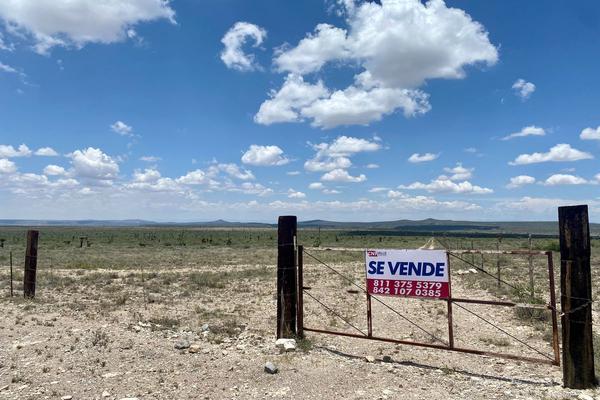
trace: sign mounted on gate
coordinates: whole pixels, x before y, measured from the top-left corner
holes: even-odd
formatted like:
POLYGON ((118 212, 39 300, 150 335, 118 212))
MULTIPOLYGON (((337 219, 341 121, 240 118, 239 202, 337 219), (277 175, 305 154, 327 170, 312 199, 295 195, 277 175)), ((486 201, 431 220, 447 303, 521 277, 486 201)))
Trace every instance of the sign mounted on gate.
POLYGON ((367 289, 369 294, 408 297, 446 299, 450 295, 449 272, 448 258, 445 250, 411 250, 389 249, 374 249, 365 251, 367 289))

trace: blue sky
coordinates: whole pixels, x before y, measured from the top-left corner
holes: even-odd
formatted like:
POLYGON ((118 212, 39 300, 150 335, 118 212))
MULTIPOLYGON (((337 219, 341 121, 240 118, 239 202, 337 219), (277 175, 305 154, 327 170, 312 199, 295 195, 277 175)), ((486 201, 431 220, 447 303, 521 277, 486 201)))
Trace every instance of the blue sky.
POLYGON ((518 2, 383 0, 379 3, 347 0, 274 1, 110 0, 9 0, 0 6, 0 218, 91 219, 141 218, 162 221, 196 221, 216 219, 271 221, 279 214, 296 214, 301 219, 366 220, 439 218, 481 220, 554 220, 558 205, 589 203, 592 220, 600 221, 600 76, 597 72, 600 51, 600 3, 518 2))

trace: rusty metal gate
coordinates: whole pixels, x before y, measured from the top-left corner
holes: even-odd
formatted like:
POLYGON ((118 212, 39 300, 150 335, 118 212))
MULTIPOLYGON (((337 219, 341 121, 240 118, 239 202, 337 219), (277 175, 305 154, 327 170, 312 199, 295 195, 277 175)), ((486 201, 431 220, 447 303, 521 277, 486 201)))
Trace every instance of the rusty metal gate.
POLYGON ((335 269, 316 255, 317 251, 324 250, 366 251, 366 249, 357 249, 315 248, 307 250, 302 246, 295 245, 296 260, 298 273, 297 280, 297 323, 298 335, 302 337, 305 331, 323 334, 335 335, 407 345, 518 360, 555 365, 560 365, 558 329, 555 290, 553 257, 551 251, 515 250, 510 251, 494 250, 447 250, 449 275, 452 270, 450 266, 450 259, 458 260, 474 268, 480 272, 491 276, 498 281, 498 285, 507 285, 513 288, 517 288, 510 283, 492 274, 463 256, 467 255, 504 255, 517 255, 531 257, 545 257, 547 261, 549 296, 545 304, 518 303, 511 301, 502 301, 455 297, 450 296, 443 299, 425 299, 421 301, 442 301, 447 303, 448 338, 444 340, 425 329, 375 295, 369 294, 366 288, 360 285, 353 279, 335 269), (304 286, 304 270, 303 265, 306 257, 336 274, 356 288, 358 293, 364 293, 367 308, 366 317, 367 327, 366 331, 360 328, 338 313, 324 301, 311 293, 311 287, 304 286), (548 310, 551 314, 552 334, 552 353, 548 354, 537 349, 513 335, 501 327, 468 308, 465 304, 476 304, 503 307, 517 307, 548 310), (478 319, 501 332, 539 355, 534 357, 455 346, 453 307, 457 307, 474 316, 478 319), (428 343, 417 341, 378 336, 373 330, 372 302, 377 303, 393 312, 405 321, 431 337, 437 343, 428 343), (342 320, 358 333, 351 333, 311 327, 304 324, 304 299, 305 295, 325 309, 342 320))

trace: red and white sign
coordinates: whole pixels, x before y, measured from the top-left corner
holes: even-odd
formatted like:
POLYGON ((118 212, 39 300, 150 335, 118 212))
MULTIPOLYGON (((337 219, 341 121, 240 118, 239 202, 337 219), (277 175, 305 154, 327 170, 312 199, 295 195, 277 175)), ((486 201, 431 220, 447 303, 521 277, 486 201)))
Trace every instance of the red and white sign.
POLYGON ((409 250, 387 249, 366 250, 365 258, 367 286, 368 293, 374 295, 381 295, 424 298, 449 298, 450 294, 448 257, 445 250, 409 250))

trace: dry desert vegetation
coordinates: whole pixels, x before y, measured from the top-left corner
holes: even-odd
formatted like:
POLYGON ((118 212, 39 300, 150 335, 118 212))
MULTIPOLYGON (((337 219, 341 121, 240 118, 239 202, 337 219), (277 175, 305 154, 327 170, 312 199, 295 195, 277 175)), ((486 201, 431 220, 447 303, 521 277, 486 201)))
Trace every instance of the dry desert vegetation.
MULTIPOLYGON (((282 351, 275 346, 277 232, 271 229, 79 228, 40 228, 36 299, 22 299, 25 228, 1 228, 0 237, 6 240, 0 251, 0 399, 293 399, 600 399, 600 393, 562 389, 561 367, 307 332, 305 339, 298 340, 295 351, 282 351), (14 297, 10 297, 9 258, 12 251, 14 267, 14 297), (264 370, 268 361, 278 368, 274 375, 264 370)), ((552 355, 550 312, 484 305, 466 305, 471 310, 543 354, 538 353, 467 311, 455 307, 453 315, 456 346, 541 358, 552 355)), ((366 297, 352 284, 311 257, 304 256, 304 285, 311 288, 305 298, 305 326, 357 333, 340 316, 360 329, 366 329, 366 297), (329 311, 311 297, 330 307, 329 311)), ((528 281, 526 257, 501 256, 502 277, 518 289, 497 286, 495 279, 460 261, 452 260, 452 290, 455 297, 546 303, 549 291, 546 259, 535 258, 535 299, 524 299, 528 281)), ((419 248, 430 237, 357 235, 341 231, 300 230, 299 239, 309 253, 364 287, 363 254, 355 251, 329 251, 324 248, 419 248)), ((373 306, 373 331, 379 336, 433 343, 448 336, 445 301, 381 298, 415 325, 376 302, 373 306)), ((449 248, 496 249, 495 238, 454 238, 439 239, 449 248)), ((495 271, 497 256, 465 256, 465 260, 495 271)), ((505 238, 500 245, 502 249, 528 248, 527 238, 505 238)), ((534 249, 557 250, 555 239, 533 239, 534 249)), ((595 280, 600 266, 599 242, 594 240, 592 266, 595 280)), ((594 310, 595 331, 600 334, 598 313, 594 310)), ((557 283, 560 259, 555 253, 557 283)))

